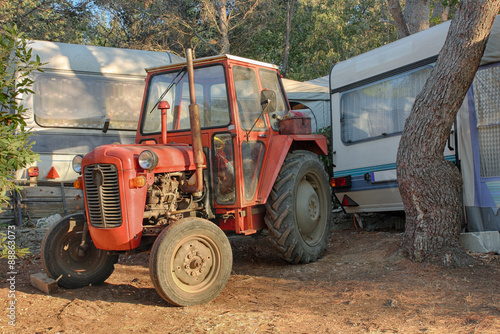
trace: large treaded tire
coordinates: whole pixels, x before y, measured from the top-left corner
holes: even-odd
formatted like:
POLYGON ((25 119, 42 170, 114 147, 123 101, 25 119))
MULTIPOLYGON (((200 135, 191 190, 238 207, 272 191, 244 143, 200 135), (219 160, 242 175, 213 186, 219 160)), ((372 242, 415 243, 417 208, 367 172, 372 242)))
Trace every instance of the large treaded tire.
POLYGON ((60 286, 71 289, 75 288, 79 288, 90 285, 101 285, 114 272, 114 265, 118 260, 118 255, 111 255, 107 251, 98 249, 95 247, 91 240, 89 240, 89 246, 84 255, 80 256, 78 252, 78 248, 81 242, 85 220, 85 216, 82 212, 64 217, 53 225, 46 234, 42 242, 41 253, 43 266, 48 276, 56 280, 60 286))
POLYGON ((151 251, 149 265, 151 279, 156 290, 161 297, 171 304, 178 306, 188 306, 206 303, 215 298, 224 288, 231 274, 233 258, 231 246, 225 233, 217 226, 211 222, 201 218, 189 217, 177 221, 166 227, 156 239, 151 251))
POLYGON ((330 230, 332 206, 331 199, 331 191, 328 180, 328 176, 317 154, 307 151, 294 151, 287 156, 280 171, 266 204, 266 211, 265 221, 269 231, 268 238, 276 248, 280 257, 291 263, 306 263, 313 262, 321 258, 327 247, 330 230))

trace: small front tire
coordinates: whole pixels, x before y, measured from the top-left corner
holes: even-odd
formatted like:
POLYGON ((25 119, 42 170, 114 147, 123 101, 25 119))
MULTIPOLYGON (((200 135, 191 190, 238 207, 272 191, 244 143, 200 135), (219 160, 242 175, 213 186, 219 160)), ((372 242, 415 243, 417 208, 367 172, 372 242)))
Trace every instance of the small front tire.
POLYGON ((78 288, 90 285, 101 285, 114 272, 114 265, 118 260, 118 255, 111 255, 107 251, 98 249, 95 247, 91 240, 89 240, 88 248, 83 252, 78 250, 82 240, 85 221, 85 215, 81 213, 64 217, 53 225, 46 234, 42 243, 41 251, 42 257, 42 264, 48 276, 56 280, 60 286, 71 289, 78 288))
POLYGON ((151 251, 149 266, 151 279, 156 290, 161 297, 171 304, 179 306, 188 306, 206 303, 215 298, 225 286, 230 276, 232 268, 232 251, 229 241, 223 231, 217 226, 211 222, 200 218, 191 217, 182 219, 167 226, 157 238, 151 251))

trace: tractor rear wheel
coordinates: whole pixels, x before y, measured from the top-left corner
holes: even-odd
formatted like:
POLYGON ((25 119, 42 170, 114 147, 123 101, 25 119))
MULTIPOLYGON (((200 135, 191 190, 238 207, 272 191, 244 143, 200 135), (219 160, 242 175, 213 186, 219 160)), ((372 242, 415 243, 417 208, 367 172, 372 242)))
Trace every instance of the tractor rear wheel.
POLYGON ((107 251, 98 249, 94 245, 90 239, 86 250, 80 249, 85 221, 85 215, 81 213, 64 217, 53 225, 46 234, 42 243, 41 251, 42 257, 42 264, 48 276, 56 280, 60 286, 67 288, 78 288, 90 285, 101 285, 114 272, 114 265, 118 260, 118 255, 110 255, 107 251))
POLYGON ((149 265, 151 279, 156 290, 161 297, 171 304, 179 306, 188 306, 206 303, 215 298, 225 286, 229 278, 232 268, 232 251, 229 241, 223 231, 213 223, 204 219, 192 217, 188 217, 173 223, 165 228, 156 239, 151 251, 149 265))
POLYGON ((322 163, 317 155, 308 151, 294 151, 287 156, 280 171, 266 204, 267 211, 265 221, 269 231, 268 237, 283 259, 291 263, 306 263, 313 262, 321 258, 327 246, 330 229, 332 205, 331 200, 331 193, 327 174, 322 163))

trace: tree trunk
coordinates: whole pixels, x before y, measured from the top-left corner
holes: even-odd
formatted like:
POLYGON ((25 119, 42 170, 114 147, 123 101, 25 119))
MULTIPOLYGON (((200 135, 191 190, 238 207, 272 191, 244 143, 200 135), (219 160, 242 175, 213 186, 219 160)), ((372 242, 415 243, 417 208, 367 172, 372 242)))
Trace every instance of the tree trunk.
POLYGON ((288 61, 290 49, 290 43, 291 25, 294 9, 295 4, 297 0, 288 0, 286 6, 286 20, 285 43, 283 59, 282 74, 285 78, 287 76, 288 68, 288 61))
POLYGON ((387 0, 388 7, 391 14, 395 22, 396 27, 398 34, 398 38, 402 38, 410 35, 410 30, 409 32, 408 26, 405 19, 404 20, 402 9, 399 0, 387 0))
POLYGON ((220 52, 222 54, 227 54, 230 52, 229 29, 229 24, 228 20, 226 4, 227 0, 221 0, 217 2, 217 9, 219 20, 219 27, 221 35, 221 40, 222 48, 220 52))
POLYGON ((401 247, 403 254, 415 261, 439 262, 447 266, 465 266, 473 260, 457 244, 463 219, 462 190, 461 174, 452 163, 445 161, 443 151, 453 123, 479 65, 491 27, 500 7, 500 0, 462 0, 453 20, 444 46, 433 70, 422 91, 417 97, 410 115, 406 122, 398 150, 397 161, 398 182, 406 213, 406 228, 401 247))
POLYGON ((430 16, 430 0, 407 0, 406 3, 404 13, 404 17, 408 27, 410 34, 413 34, 424 30, 429 28, 430 24, 429 20, 430 16))
POLYGON ((450 7, 442 4, 441 0, 439 0, 434 3, 434 8, 432 16, 433 19, 438 18, 440 22, 444 22, 448 20, 449 13, 450 11, 450 7))
POLYGON ((388 7, 397 29, 398 33, 398 38, 402 38, 423 30, 429 28, 430 24, 429 18, 430 14, 430 0, 407 0, 405 5, 404 14, 399 0, 387 0, 388 7))

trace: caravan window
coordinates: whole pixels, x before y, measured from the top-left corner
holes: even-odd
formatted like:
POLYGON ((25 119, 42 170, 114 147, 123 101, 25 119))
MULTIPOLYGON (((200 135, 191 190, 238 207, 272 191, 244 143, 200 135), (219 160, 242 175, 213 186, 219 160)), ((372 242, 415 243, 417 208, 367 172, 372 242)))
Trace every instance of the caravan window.
POLYGON ((34 115, 36 123, 43 127, 97 129, 102 129, 106 119, 110 119, 110 129, 121 130, 136 130, 138 121, 144 88, 144 79, 137 77, 116 78, 90 74, 67 74, 46 72, 36 75, 34 87, 34 115))
POLYGON ((500 66, 483 68, 477 72, 473 82, 473 94, 475 114, 477 121, 477 129, 479 141, 480 167, 480 173, 481 177, 496 177, 500 176, 500 110, 499 106, 500 94, 500 66))
POLYGON ((423 87, 430 73, 432 66, 421 68, 391 77, 380 81, 344 92, 341 96, 341 131, 342 141, 347 144, 362 141, 381 138, 402 132, 406 118, 408 117, 416 97, 423 87))

